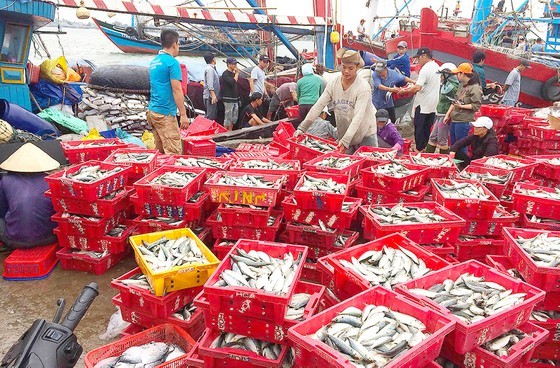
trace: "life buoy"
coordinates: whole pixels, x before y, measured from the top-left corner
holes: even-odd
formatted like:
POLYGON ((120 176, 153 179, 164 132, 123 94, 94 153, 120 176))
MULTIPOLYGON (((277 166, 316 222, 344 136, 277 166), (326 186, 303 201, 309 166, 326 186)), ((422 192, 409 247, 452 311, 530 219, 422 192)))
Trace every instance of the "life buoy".
POLYGON ((128 35, 132 37, 133 36, 137 36, 137 30, 132 27, 128 27, 125 29, 125 33, 128 35))
POLYGON ((559 78, 556 76, 550 78, 542 85, 541 90, 541 95, 544 100, 551 102, 560 101, 560 85, 559 78))

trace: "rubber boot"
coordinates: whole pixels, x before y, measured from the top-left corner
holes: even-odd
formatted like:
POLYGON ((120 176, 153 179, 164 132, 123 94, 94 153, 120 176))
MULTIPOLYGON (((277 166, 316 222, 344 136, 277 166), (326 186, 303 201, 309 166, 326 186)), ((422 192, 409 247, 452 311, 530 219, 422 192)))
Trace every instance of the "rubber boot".
POLYGON ((425 149, 425 152, 428 153, 435 153, 436 147, 437 146, 432 145, 429 143, 428 143, 425 149))
POLYGON ((439 152, 441 154, 448 154, 450 153, 450 149, 449 148, 447 149, 440 149, 439 152))

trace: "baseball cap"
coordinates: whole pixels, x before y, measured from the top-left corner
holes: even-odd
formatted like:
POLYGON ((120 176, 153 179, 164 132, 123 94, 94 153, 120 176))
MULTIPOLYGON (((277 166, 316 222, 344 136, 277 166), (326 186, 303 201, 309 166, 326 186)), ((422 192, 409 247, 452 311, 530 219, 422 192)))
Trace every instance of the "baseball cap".
POLYGON ((520 65, 522 65, 528 68, 531 68, 530 63, 530 61, 526 59, 521 59, 520 61, 520 65))
POLYGON ((460 72, 462 73, 469 74, 473 74, 473 68, 471 64, 469 63, 461 63, 456 69, 452 70, 452 73, 456 74, 460 72))
POLYGON ((443 63, 439 68, 437 73, 441 73, 439 74, 446 73, 452 73, 453 70, 457 69, 457 67, 455 64, 451 63, 443 63))
POLYGON ((323 112, 330 116, 331 115, 329 111, 328 106, 327 106, 321 111, 323 112))
POLYGON ((415 54, 414 58, 417 58, 422 55, 426 55, 430 58, 432 58, 432 53, 430 49, 426 47, 423 47, 418 49, 416 55, 415 54))
POLYGON ((471 123, 474 127, 484 127, 488 129, 491 129, 493 126, 493 121, 488 117, 484 116, 480 116, 477 120, 471 123))
POLYGON ((238 63, 237 59, 232 57, 228 57, 226 61, 227 64, 236 64, 238 63))
POLYGON ((377 62, 375 65, 375 69, 374 69, 377 73, 377 71, 381 71, 387 68, 387 66, 385 62, 377 62))
POLYGON ((385 122, 389 120, 389 114, 387 110, 383 109, 379 109, 376 113, 376 117, 377 121, 385 122))
POLYGON ((519 40, 524 40, 524 36, 519 36, 519 40))
POLYGON ((408 48, 407 47, 407 42, 405 41, 400 41, 397 46, 398 47, 408 48))
POLYGON ((266 55, 260 55, 259 60, 260 61, 270 61, 269 57, 266 55))

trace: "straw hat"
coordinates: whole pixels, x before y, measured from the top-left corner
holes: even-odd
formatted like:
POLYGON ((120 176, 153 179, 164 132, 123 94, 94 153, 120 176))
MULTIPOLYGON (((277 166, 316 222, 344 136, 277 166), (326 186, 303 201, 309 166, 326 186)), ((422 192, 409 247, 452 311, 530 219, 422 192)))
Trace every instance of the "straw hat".
POLYGON ((342 63, 353 63, 358 65, 358 68, 361 68, 366 64, 360 55, 360 53, 354 50, 349 50, 345 48, 340 48, 336 53, 337 58, 341 60, 342 63))
POLYGON ((45 152, 36 146, 30 143, 26 143, 5 160, 0 166, 0 169, 12 172, 31 173, 37 173, 50 171, 59 168, 60 166, 59 162, 55 160, 45 152))

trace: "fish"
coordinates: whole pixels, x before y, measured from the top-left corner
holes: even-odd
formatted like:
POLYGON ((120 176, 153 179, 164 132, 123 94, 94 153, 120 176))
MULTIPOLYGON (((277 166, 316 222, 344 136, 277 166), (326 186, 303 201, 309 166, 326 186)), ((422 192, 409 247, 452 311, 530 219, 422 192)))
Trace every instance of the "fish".
POLYGON ((420 259, 413 253, 401 247, 397 249, 384 246, 382 250, 377 251, 373 250, 368 250, 358 256, 353 257, 349 260, 340 259, 339 261, 343 267, 348 268, 360 275, 373 286, 381 285, 391 290, 396 285, 424 276, 432 270, 426 266, 424 261, 420 259))
POLYGON ((162 222, 170 226, 177 226, 184 222, 184 220, 182 219, 178 219, 166 217, 156 216, 158 217, 145 217, 140 220, 140 221, 145 222, 154 222, 154 221, 158 222, 162 222))
POLYGON ((224 169, 226 164, 211 158, 197 157, 190 157, 188 158, 180 157, 176 159, 174 166, 194 167, 207 168, 224 169))
MULTIPOLYGON (((355 204, 355 202, 343 202, 342 205, 342 212, 350 212, 350 211, 355 204)), ((297 205, 298 203, 295 197, 291 197, 291 199, 292 203, 297 205)), ((310 216, 315 216, 315 213, 312 211, 310 214, 310 216)))
POLYGON ((129 347, 119 356, 110 357, 102 360, 93 367, 96 368, 135 368, 142 367, 146 368, 151 367, 155 367, 163 363, 168 362, 186 354, 186 352, 179 346, 162 342, 152 342, 142 345, 129 347))
POLYGON ((199 201, 199 200, 205 193, 204 191, 200 191, 196 193, 187 201, 190 203, 195 203, 199 201))
POLYGON ((254 159, 254 160, 241 161, 238 163, 241 167, 246 168, 252 169, 273 170, 294 170, 296 169, 293 163, 287 162, 278 162, 271 159, 265 160, 254 159))
POLYGON ((422 156, 419 152, 418 154, 410 156, 413 163, 420 165, 436 167, 451 167, 454 165, 448 157, 436 157, 422 156))
POLYGON ((552 191, 547 191, 540 189, 532 189, 516 188, 514 192, 514 194, 516 193, 534 197, 536 197, 548 199, 552 199, 556 200, 560 199, 560 189, 556 188, 547 188, 551 190, 552 191))
POLYGON ((75 249, 71 248, 71 250, 72 254, 77 255, 81 255, 94 259, 98 260, 103 258, 109 254, 106 250, 102 252, 98 252, 82 250, 75 249))
POLYGON ((531 238, 523 238, 518 236, 515 241, 529 256, 538 266, 547 267, 560 267, 560 237, 554 236, 548 233, 541 233, 531 238))
POLYGON ((193 302, 191 302, 185 306, 177 311, 171 315, 171 317, 188 322, 189 321, 190 321, 192 316, 196 310, 196 306, 194 306, 193 302))
POLYGON ((349 307, 342 311, 327 324, 308 337, 319 341, 346 356, 355 367, 373 367, 380 368, 389 364, 397 357, 420 343, 429 337, 425 324, 419 320, 407 314, 401 313, 383 306, 368 304, 362 309, 355 307, 349 307))
POLYGON ((478 199, 485 200, 491 197, 487 194, 486 194, 481 185, 475 183, 461 182, 449 180, 450 184, 445 184, 434 182, 445 198, 464 199, 478 199))
POLYGON ((79 168, 78 171, 72 173, 64 172, 62 177, 75 181, 81 182, 88 183, 100 180, 123 170, 123 167, 116 167, 109 170, 103 169, 98 165, 84 165, 79 168))
POLYGON ((290 320, 303 320, 305 309, 311 297, 311 294, 305 293, 298 293, 293 295, 288 306, 288 308, 285 315, 285 319, 290 320))
POLYGON ((272 257, 264 252, 253 250, 249 252, 238 249, 236 254, 230 255, 231 259, 231 268, 223 270, 214 286, 219 287, 245 287, 259 290, 277 295, 284 295, 288 292, 295 281, 296 271, 302 259, 301 254, 296 260, 291 253, 286 253, 283 258, 278 258, 272 257))
POLYGON ((327 157, 314 164, 314 166, 326 167, 336 169, 343 169, 348 167, 354 163, 358 161, 359 160, 349 157, 327 157))
POLYGON ((142 257, 148 264, 151 269, 155 272, 167 271, 175 267, 190 265, 201 265, 210 263, 209 261, 199 248, 195 240, 189 237, 185 236, 174 239, 169 239, 164 236, 150 243, 146 243, 143 239, 137 248, 142 257))
POLYGON ((177 188, 182 188, 189 184, 198 174, 187 172, 173 172, 169 171, 171 172, 166 172, 150 180, 149 185, 159 185, 177 188))
POLYGON ((325 142, 317 139, 312 136, 308 135, 306 135, 303 139, 298 142, 298 143, 314 150, 319 151, 324 153, 331 152, 337 150, 337 148, 336 144, 325 142))
POLYGON ((476 323, 488 317, 508 309, 518 304, 522 303, 525 299, 526 293, 513 293, 513 290, 504 287, 494 282, 485 281, 485 277, 477 277, 471 274, 464 273, 455 280, 447 279, 442 283, 435 284, 429 290, 416 288, 410 289, 411 292, 428 298, 443 306, 450 311, 450 313, 466 324, 476 323))
POLYGON ((282 349, 281 345, 268 342, 238 334, 227 332, 222 332, 213 341, 210 346, 211 349, 217 349, 224 348, 237 349, 249 351, 266 358, 270 360, 277 360, 281 353, 282 349))
POLYGON ((380 223, 395 224, 405 224, 428 223, 433 223, 445 221, 445 218, 437 214, 433 210, 426 208, 421 208, 402 204, 398 204, 392 207, 384 206, 371 206, 367 207, 367 212, 371 214, 375 218, 379 219, 380 223))
POLYGON ((122 188, 118 190, 108 194, 101 199, 104 200, 111 200, 113 199, 122 193, 126 191, 126 189, 124 188, 122 188))
POLYGON ((303 184, 297 189, 307 191, 322 191, 339 194, 345 194, 347 189, 347 185, 343 183, 338 183, 331 178, 325 179, 318 178, 314 177, 310 174, 305 174, 303 184))
POLYGON ((553 158, 544 160, 543 161, 551 165, 557 166, 560 165, 560 158, 553 158))
POLYGON ((127 229, 126 225, 117 225, 112 229, 107 232, 106 235, 112 237, 121 237, 126 230, 127 229))
POLYGON ((145 275, 141 273, 138 273, 134 275, 127 279, 122 279, 117 281, 127 286, 132 286, 151 291, 153 295, 153 291, 145 275))
POLYGON ((538 321, 539 322, 545 322, 551 319, 556 320, 560 319, 560 312, 554 311, 550 311, 534 310, 531 315, 530 320, 538 321))
POLYGON ((390 151, 372 151, 370 152, 366 151, 356 152, 354 155, 362 157, 370 158, 385 161, 390 161, 395 159, 397 154, 397 150, 392 150, 390 151))
POLYGON ((528 221, 535 223, 552 224, 554 224, 560 226, 560 221, 552 219, 543 218, 533 215, 530 217, 528 217, 528 221))
POLYGON ((116 154, 113 158, 113 162, 118 163, 149 163, 154 159, 155 155, 154 153, 138 153, 129 152, 125 153, 116 154))
POLYGON ((490 157, 485 161, 484 166, 495 167, 509 170, 521 167, 527 165, 523 163, 515 160, 510 160, 499 157, 490 157))
POLYGON ((467 172, 466 169, 459 174, 459 178, 466 179, 475 180, 479 180, 483 182, 498 184, 504 184, 508 183, 512 176, 511 172, 505 175, 494 175, 488 172, 482 173, 467 172))
POLYGON ((521 331, 514 329, 503 334, 483 344, 482 348, 500 357, 508 356, 511 348, 516 344, 523 339, 528 336, 528 335, 521 331))
POLYGON ((394 162, 379 166, 371 166, 370 169, 373 172, 380 174, 397 178, 402 178, 410 175, 414 173, 418 172, 418 170, 413 170, 408 168, 401 163, 397 162, 394 162))
POLYGON ((220 177, 217 184, 232 186, 257 187, 258 188, 272 188, 277 186, 281 183, 283 179, 279 179, 275 182, 267 180, 262 176, 245 174, 241 176, 232 176, 226 173, 220 177))

